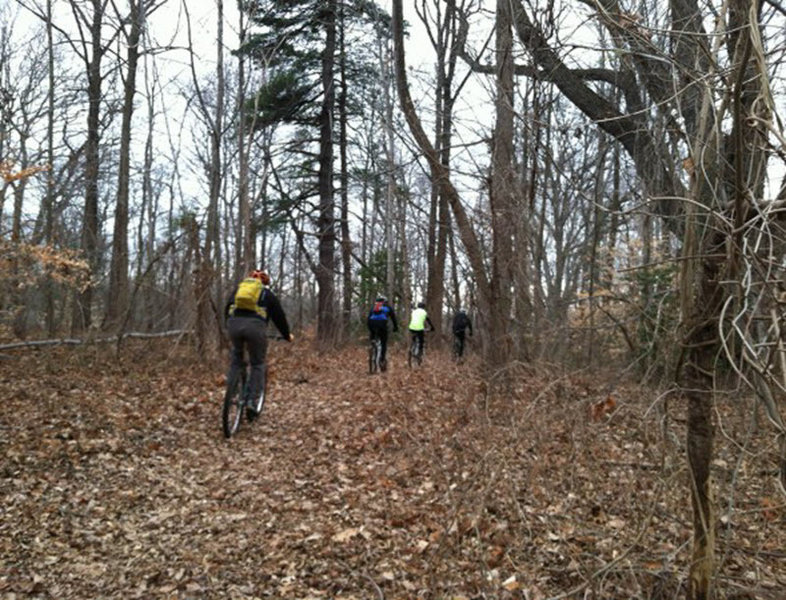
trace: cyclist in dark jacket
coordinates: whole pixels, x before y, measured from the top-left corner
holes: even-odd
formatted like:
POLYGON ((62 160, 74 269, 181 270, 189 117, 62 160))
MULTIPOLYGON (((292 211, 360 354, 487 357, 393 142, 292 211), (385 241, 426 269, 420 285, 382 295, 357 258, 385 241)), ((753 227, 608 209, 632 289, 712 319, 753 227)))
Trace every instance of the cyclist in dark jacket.
POLYGON ((463 354, 466 331, 468 328, 470 337, 471 337, 473 332, 472 328, 472 324, 465 310, 459 309, 453 318, 452 330, 458 344, 458 350, 457 354, 460 358, 463 354))
POLYGON ((388 334, 388 321, 392 322, 394 332, 398 331, 398 325, 394 309, 388 302, 385 296, 379 294, 367 317, 367 325, 370 335, 370 339, 379 339, 381 343, 380 364, 383 371, 386 367, 386 353, 388 334))
POLYGON ((268 346, 266 332, 268 320, 272 320, 283 338, 289 341, 293 340, 285 314, 278 299, 272 291, 267 287, 270 283, 270 276, 262 270, 254 270, 249 274, 248 278, 236 286, 226 303, 224 313, 227 320, 227 331, 232 343, 230 354, 230 370, 242 368, 244 343, 247 348, 251 367, 249 387, 252 398, 256 398, 260 391, 264 363, 268 346), (236 306, 238 290, 248 279, 257 279, 262 285, 254 310, 236 306))

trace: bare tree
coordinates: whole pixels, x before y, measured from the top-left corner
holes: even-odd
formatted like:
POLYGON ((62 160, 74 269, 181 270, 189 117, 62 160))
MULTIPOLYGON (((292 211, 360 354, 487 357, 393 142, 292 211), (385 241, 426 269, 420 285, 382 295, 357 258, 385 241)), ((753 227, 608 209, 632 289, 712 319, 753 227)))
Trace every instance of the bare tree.
POLYGON ((720 282, 736 279, 745 246, 744 235, 751 215, 760 210, 767 154, 767 134, 772 117, 766 58, 762 45, 761 6, 735 0, 727 2, 725 18, 716 20, 718 30, 710 34, 704 29, 704 13, 695 0, 672 0, 667 28, 660 24, 654 26, 669 33, 657 40, 637 16, 628 14, 615 0, 588 3, 609 32, 615 47, 630 56, 615 69, 569 68, 547 35, 535 24, 521 0, 513 0, 513 19, 518 37, 536 64, 520 70, 553 82, 563 95, 625 149, 646 189, 650 202, 673 234, 682 237, 682 315, 684 326, 684 358, 679 378, 689 402, 687 442, 694 529, 694 545, 689 578, 689 598, 700 599, 712 597, 715 520, 709 467, 713 451, 712 397, 714 365, 720 342, 717 325, 730 294, 720 282), (601 82, 618 87, 620 103, 601 95, 592 85, 601 82), (677 157, 681 148, 688 149, 689 181, 685 182, 677 157), (728 137, 722 132, 721 118, 728 110, 733 127, 728 137), (648 94, 656 112, 647 110, 642 93, 648 94), (676 94, 670 82, 680 81, 676 94))
MULTIPOLYGON (((102 82, 104 76, 102 72, 102 61, 109 47, 102 34, 108 0, 91 0, 88 4, 91 10, 86 14, 83 4, 73 0, 69 1, 80 35, 78 43, 81 47, 79 54, 84 63, 87 75, 87 95, 88 103, 87 126, 87 137, 85 149, 85 195, 81 247, 95 277, 98 270, 99 216, 98 210, 99 194, 98 186, 100 163, 102 82)), ((75 299, 72 323, 72 333, 78 334, 91 326, 94 283, 90 283, 75 299)))
MULTIPOLYGON (((216 275, 220 268, 221 260, 219 203, 224 175, 222 168, 222 138, 224 131, 224 116, 226 87, 225 83, 223 35, 224 23, 223 0, 216 0, 217 13, 216 18, 216 73, 213 105, 211 106, 201 85, 196 71, 193 40, 190 18, 187 7, 183 4, 187 18, 191 73, 200 116, 208 126, 209 154, 207 167, 208 181, 208 200, 204 242, 204 249, 196 253, 197 263, 194 270, 194 286, 196 313, 196 329, 197 347, 200 354, 204 355, 211 340, 215 340, 216 336, 211 335, 211 314, 218 319, 217 309, 221 285, 216 275)), ((192 245, 200 241, 197 223, 190 237, 192 245)))
MULTIPOLYGON (((467 78, 457 85, 455 81, 460 44, 458 44, 460 15, 469 13, 473 2, 464 1, 458 6, 454 0, 443 3, 434 1, 430 6, 424 0, 414 6, 419 17, 428 29, 430 40, 436 52, 435 113, 435 125, 434 146, 440 157, 441 163, 449 170, 452 151, 453 121, 454 104, 467 78)), ((429 212, 429 223, 427 259, 429 264, 426 300, 434 325, 438 332, 442 330, 443 299, 445 290, 444 276, 450 216, 447 200, 440 187, 433 185, 431 193, 431 204, 429 212)))
MULTIPOLYGON (((506 286, 493 281, 486 271, 481 246, 457 191, 450 179, 450 175, 425 132, 416 111, 409 92, 405 63, 403 36, 403 19, 401 1, 397 0, 393 2, 393 33, 395 48, 396 78, 400 103, 413 136, 428 162, 434 181, 448 200, 478 288, 480 304, 488 319, 488 341, 484 353, 492 372, 505 365, 507 358, 505 342, 508 338, 505 326, 509 319, 509 313, 503 312, 505 307, 510 308, 510 278, 506 286)), ((502 253, 497 261, 495 274, 507 277, 510 272, 510 250, 509 241, 496 239, 501 231, 494 231, 495 254, 498 249, 502 253)), ((502 191, 503 197, 495 200, 497 214, 496 225, 504 229, 509 225, 501 224, 502 218, 509 210, 509 197, 504 195, 508 191, 502 191)), ((496 158, 495 168, 507 171, 512 155, 503 150, 496 158)), ((507 65, 498 72, 503 97, 506 89, 507 65)), ((497 124, 500 129, 498 133, 503 139, 513 132, 506 129, 506 120, 497 124)), ((497 118, 507 119, 505 106, 499 105, 497 118)), ((498 6, 498 10, 503 12, 503 22, 500 27, 504 30, 504 6, 498 6)), ((503 42, 499 52, 504 56, 506 46, 503 42)))
POLYGON ((126 45, 126 54, 119 156, 118 179, 114 219, 114 234, 112 240, 112 254, 110 267, 106 319, 106 327, 116 327, 128 310, 129 288, 128 232, 129 228, 129 193, 131 169, 132 120, 135 102, 137 69, 141 52, 140 45, 146 20, 161 3, 161 0, 129 0, 129 12, 127 16, 123 15, 113 1, 113 7, 124 34, 126 45))

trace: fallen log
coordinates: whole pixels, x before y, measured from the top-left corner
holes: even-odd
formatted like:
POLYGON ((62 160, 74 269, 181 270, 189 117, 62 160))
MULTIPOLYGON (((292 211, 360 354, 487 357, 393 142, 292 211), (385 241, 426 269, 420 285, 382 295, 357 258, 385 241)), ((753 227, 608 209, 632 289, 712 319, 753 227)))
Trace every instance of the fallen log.
POLYGON ((124 334, 98 338, 88 338, 84 339, 74 338, 62 338, 46 340, 39 340, 23 341, 6 344, 0 344, 0 351, 21 348, 63 345, 79 345, 93 343, 101 343, 116 342, 126 338, 142 338, 140 339, 171 337, 190 334, 193 330, 171 330, 166 332, 150 333, 129 332, 124 334))

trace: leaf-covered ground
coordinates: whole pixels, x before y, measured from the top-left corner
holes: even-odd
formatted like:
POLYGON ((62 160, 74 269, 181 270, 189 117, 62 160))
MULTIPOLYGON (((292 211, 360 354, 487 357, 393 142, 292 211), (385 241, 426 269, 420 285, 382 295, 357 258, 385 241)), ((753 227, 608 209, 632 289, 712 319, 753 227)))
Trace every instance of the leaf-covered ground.
MULTIPOLYGON (((684 407, 677 396, 661 396, 592 372, 563 373, 542 367, 521 369, 507 393, 490 395, 472 360, 459 369, 437 351, 429 354, 422 369, 408 371, 400 347, 392 347, 388 373, 368 376, 362 344, 319 358, 306 340, 293 345, 273 343, 271 396, 261 419, 227 442, 220 429, 224 360, 200 364, 177 344, 128 343, 119 362, 108 347, 18 350, 0 360, 0 598, 128 598, 457 599, 498 598, 664 599, 682 597, 690 546, 690 514, 684 453, 684 407)), ((717 479, 719 514, 719 598, 786 599, 786 512, 775 482, 775 438, 766 421, 737 396, 718 403, 717 479)))

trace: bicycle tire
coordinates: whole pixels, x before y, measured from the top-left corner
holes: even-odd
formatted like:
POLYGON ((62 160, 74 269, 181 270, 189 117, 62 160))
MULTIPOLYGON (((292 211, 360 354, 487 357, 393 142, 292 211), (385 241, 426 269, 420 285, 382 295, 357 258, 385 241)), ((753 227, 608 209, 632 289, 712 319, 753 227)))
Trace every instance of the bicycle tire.
POLYGON ((376 371, 376 345, 374 341, 370 342, 369 353, 369 357, 368 362, 369 370, 369 374, 374 374, 376 371))
POLYGON ((247 406, 247 420, 250 422, 259 417, 263 409, 267 396, 267 365, 265 362, 262 367, 262 372, 260 385, 261 391, 256 401, 256 406, 247 406))
POLYGON ((462 357, 463 351, 461 340, 457 337, 455 337, 453 345, 453 357, 456 362, 460 361, 462 357))
POLYGON ((224 436, 228 439, 238 431, 242 419, 243 409, 245 405, 244 397, 244 393, 246 381, 246 376, 245 367, 240 371, 235 371, 229 375, 222 411, 222 425, 224 436))

